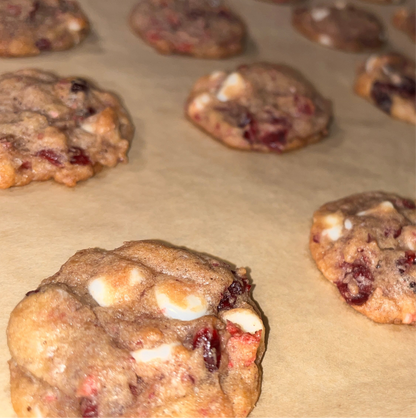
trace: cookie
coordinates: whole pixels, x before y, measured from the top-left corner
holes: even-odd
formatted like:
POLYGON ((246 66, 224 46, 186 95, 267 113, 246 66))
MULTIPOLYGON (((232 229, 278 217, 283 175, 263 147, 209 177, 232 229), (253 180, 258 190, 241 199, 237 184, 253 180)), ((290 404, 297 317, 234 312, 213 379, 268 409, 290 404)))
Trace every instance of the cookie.
POLYGON ((239 66, 234 72, 219 71, 203 77, 196 82, 186 104, 185 111, 188 118, 199 127, 229 147, 246 150, 281 153, 305 146, 320 140, 329 133, 327 129, 332 115, 331 103, 320 95, 307 80, 295 70, 288 66, 266 63, 239 66))
POLYGON ((199 58, 208 58, 215 59, 228 57, 241 53, 243 49, 246 30, 243 21, 228 8, 222 5, 222 1, 202 0, 141 0, 133 9, 130 16, 130 25, 135 33, 139 35, 142 39, 162 54, 179 54, 188 55, 199 58))
POLYGON ((104 166, 113 167, 119 162, 127 162, 126 154, 133 132, 133 127, 124 108, 113 94, 100 90, 87 80, 75 77, 61 78, 54 74, 37 70, 23 70, 12 73, 7 73, 0 76, 0 189, 25 185, 33 181, 44 181, 52 178, 59 183, 74 187, 77 182, 91 177, 104 166))
POLYGON ((264 349, 264 324, 251 298, 249 281, 244 268, 233 269, 230 265, 206 255, 154 241, 132 241, 110 252, 96 248, 79 251, 53 276, 43 281, 37 289, 28 293, 12 312, 7 331, 10 352, 11 392, 13 406, 18 416, 149 417, 161 416, 200 417, 246 417, 259 397, 260 377, 259 365, 264 349))
POLYGON ((416 42, 416 20, 415 9, 411 10, 403 8, 397 10, 395 14, 393 15, 392 22, 395 27, 405 33, 411 38, 413 42, 416 42))
POLYGON ((315 212, 310 238, 310 249, 319 269, 329 281, 336 285, 340 294, 347 303, 359 312, 379 323, 416 324, 416 209, 415 202, 392 193, 378 192, 368 192, 350 196, 324 205, 315 212))
POLYGON ((326 5, 309 7, 303 7, 295 9, 292 16, 292 23, 295 29, 301 34, 310 40, 327 47, 348 52, 358 52, 378 49, 384 44, 385 36, 383 27, 381 23, 375 15, 369 12, 342 2, 338 2, 331 6, 326 5))
POLYGON ((415 63, 409 59, 397 53, 391 53, 387 54, 370 56, 363 65, 359 68, 354 87, 356 93, 370 102, 384 112, 395 118, 409 123, 416 124, 415 93, 415 63))
POLYGON ((87 35, 89 31, 89 22, 76 1, 64 0, 2 0, 0 4, 0 57, 14 57, 39 55, 42 51, 59 51, 68 49, 81 42, 87 35))

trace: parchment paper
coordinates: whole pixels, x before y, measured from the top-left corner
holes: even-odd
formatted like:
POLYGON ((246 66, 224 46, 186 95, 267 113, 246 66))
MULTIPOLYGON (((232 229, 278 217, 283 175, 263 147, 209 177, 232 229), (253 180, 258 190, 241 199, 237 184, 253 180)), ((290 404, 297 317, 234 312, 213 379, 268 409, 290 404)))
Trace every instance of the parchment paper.
MULTIPOLYGON (((263 365, 264 375, 262 393, 252 417, 416 417, 416 340, 414 327, 375 324, 340 301, 339 293, 318 271, 309 253, 308 238, 313 211, 324 203, 356 192, 381 189, 413 197, 415 189, 414 127, 390 118, 351 92, 356 67, 368 54, 350 54, 331 50, 312 43, 294 32, 290 24, 290 8, 251 0, 230 0, 230 4, 244 17, 251 32, 247 53, 233 59, 218 61, 159 55, 130 32, 125 19, 136 0, 80 0, 94 27, 93 35, 77 48, 66 52, 45 54, 35 58, 0 60, 0 72, 30 67, 52 70, 63 75, 77 75, 95 79, 99 85, 117 92, 124 100, 137 129, 130 153, 130 163, 104 172, 72 189, 49 181, 1 191, 0 254, 1 309, 0 322, 0 413, 2 417, 14 416, 9 395, 8 353, 5 332, 10 312, 29 290, 35 289, 42 279, 51 275, 76 251, 88 247, 115 248, 127 240, 156 238, 218 256, 239 266, 248 266, 255 284, 254 297, 262 309, 270 329, 263 365), (237 64, 265 60, 290 64, 302 71, 322 93, 334 101, 335 115, 330 136, 322 142, 285 155, 268 155, 230 150, 198 130, 183 117, 183 102, 197 77, 219 69, 233 69, 237 64)), ((360 6, 375 11, 387 25, 391 48, 414 56, 414 43, 390 25, 390 16, 397 6, 382 6, 357 2, 360 6)))

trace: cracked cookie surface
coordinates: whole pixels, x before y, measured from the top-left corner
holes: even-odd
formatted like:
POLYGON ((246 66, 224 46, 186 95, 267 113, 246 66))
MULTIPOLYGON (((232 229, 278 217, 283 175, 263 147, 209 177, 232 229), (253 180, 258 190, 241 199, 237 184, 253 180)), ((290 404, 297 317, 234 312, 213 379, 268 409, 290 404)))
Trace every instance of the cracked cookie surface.
POLYGON ((25 185, 33 181, 42 181, 51 179, 69 186, 75 186, 77 182, 91 177, 104 166, 113 167, 119 162, 127 161, 126 153, 133 134, 133 127, 124 108, 113 94, 100 90, 85 79, 72 77, 61 78, 54 74, 37 70, 22 70, 12 73, 7 73, 0 76, 0 188, 25 185))
POLYGON ((218 59, 238 54, 243 51, 246 30, 243 21, 228 8, 222 5, 222 1, 200 0, 141 0, 133 9, 130 16, 130 25, 135 33, 159 52, 165 54, 181 54, 193 56, 199 58, 209 58, 218 59))
POLYGON ((43 281, 37 290, 28 293, 11 314, 8 329, 8 343, 12 358, 10 362, 12 403, 18 416, 148 417, 165 416, 198 417, 246 417, 259 397, 260 381, 259 365, 264 349, 264 325, 250 295, 250 285, 244 268, 233 269, 230 265, 206 255, 152 241, 132 241, 112 251, 93 249, 79 251, 53 276, 43 281))
POLYGON ((192 122, 228 146, 244 150, 281 153, 292 150, 318 141, 327 135, 327 130, 332 114, 332 107, 330 101, 323 98, 303 76, 289 66, 267 63, 259 63, 239 66, 234 72, 219 71, 203 77, 196 82, 186 103, 185 113, 192 122))
POLYGON ((319 269, 329 281, 336 285, 341 295, 350 306, 377 322, 416 325, 416 210, 415 201, 391 193, 379 192, 368 192, 347 197, 324 205, 315 213, 310 238, 310 249, 319 269))
POLYGON ((292 24, 297 31, 310 40, 330 48, 341 50, 348 52, 358 52, 378 49, 384 44, 385 36, 383 26, 377 17, 372 13, 362 9, 341 2, 332 6, 324 5, 309 7, 301 7, 294 10, 292 17, 292 24))
POLYGON ((376 55, 370 56, 363 65, 359 68, 356 79, 354 89, 357 94, 373 104, 380 110, 396 119, 404 121, 409 123, 416 124, 416 109, 415 96, 416 92, 415 71, 415 63, 404 56, 396 53, 376 55))
POLYGON ((81 42, 87 35, 89 31, 89 22, 76 1, 62 0, 2 0, 0 4, 0 56, 7 57, 33 56, 39 54, 43 51, 58 51, 68 49, 81 42))

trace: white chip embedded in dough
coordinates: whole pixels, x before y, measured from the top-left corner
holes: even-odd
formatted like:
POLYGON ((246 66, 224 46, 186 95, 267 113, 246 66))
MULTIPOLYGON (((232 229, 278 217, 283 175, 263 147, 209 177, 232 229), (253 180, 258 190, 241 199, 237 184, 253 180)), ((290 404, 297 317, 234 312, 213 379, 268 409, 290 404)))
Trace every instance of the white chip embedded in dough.
POLYGON ((245 82, 242 76, 238 72, 233 72, 225 79, 217 95, 218 100, 225 102, 231 100, 240 96, 245 90, 245 82))
POLYGON ((330 12, 331 11, 327 8, 323 7, 319 7, 317 8, 313 8, 311 11, 311 16, 314 21, 320 21, 329 16, 330 12))
POLYGON ((244 332, 253 333, 265 329, 261 320, 254 312, 249 309, 240 308, 236 308, 228 311, 225 311, 222 315, 223 319, 231 322, 235 324, 239 325, 244 332))
POLYGON ((154 361, 166 361, 170 359, 172 355, 173 348, 179 345, 179 343, 172 343, 168 344, 163 344, 158 347, 151 349, 145 349, 137 350, 131 353, 132 357, 134 358, 136 362, 148 363, 154 361))
POLYGON ((393 204, 389 201, 384 201, 375 207, 368 209, 368 210, 357 213, 357 216, 364 216, 379 212, 382 212, 387 213, 396 211, 396 210, 393 204))
POLYGON ((321 34, 318 39, 319 42, 324 45, 328 46, 332 46, 333 44, 333 42, 330 36, 322 34, 321 34))
POLYGON ((134 285, 142 282, 145 278, 142 273, 138 270, 136 269, 132 269, 130 273, 129 280, 130 285, 134 285))
POLYGON ((188 321, 196 319, 206 315, 208 307, 206 300, 202 296, 193 294, 184 296, 180 302, 171 299, 167 293, 157 287, 156 286, 155 292, 156 300, 159 308, 165 316, 174 319, 178 319, 184 321, 188 321))
POLYGON ((103 307, 107 307, 112 305, 114 301, 114 296, 111 288, 106 281, 105 278, 100 277, 91 281, 88 285, 88 290, 90 294, 99 305, 103 307))
POLYGON ((352 228, 352 224, 351 220, 347 219, 346 219, 344 223, 344 227, 348 230, 351 230, 352 228))

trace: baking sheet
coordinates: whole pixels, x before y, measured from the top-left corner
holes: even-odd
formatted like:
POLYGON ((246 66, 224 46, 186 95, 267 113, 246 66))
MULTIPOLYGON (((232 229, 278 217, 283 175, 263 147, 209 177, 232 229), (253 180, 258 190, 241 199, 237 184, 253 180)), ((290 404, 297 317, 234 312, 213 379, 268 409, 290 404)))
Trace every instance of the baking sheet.
MULTIPOLYGON (((352 92, 355 68, 368 54, 350 54, 326 49, 310 42, 293 31, 290 24, 290 8, 251 0, 229 0, 249 24, 250 40, 246 54, 232 59, 216 61, 159 55, 132 34, 126 24, 127 15, 136 0, 83 0, 83 5, 93 24, 94 32, 83 44, 74 50, 25 59, 1 59, 1 72, 33 67, 95 79, 99 85, 117 92, 124 100, 136 127, 136 134, 129 154, 130 163, 102 173, 72 189, 49 181, 1 191, 0 255, 1 309, 0 320, 0 417, 14 416, 9 397, 8 353, 5 332, 10 312, 28 290, 35 289, 41 280, 56 272, 63 263, 78 250, 89 247, 115 248, 126 240, 155 238, 215 255, 238 265, 249 267, 255 285, 254 297, 263 310, 270 329, 263 365, 264 375, 261 397, 252 417, 416 417, 416 340, 414 327, 375 324, 341 302, 337 291, 318 271, 308 251, 308 236, 313 211, 323 203, 357 192, 380 189, 414 197, 415 185, 415 134, 413 126, 391 119, 352 92), (335 117, 330 136, 321 143, 281 156, 242 152, 228 149, 204 134, 183 118, 183 103, 194 81, 200 76, 218 69, 232 69, 238 64, 258 60, 287 63, 301 70, 323 94, 334 101, 335 117)), ((374 11, 388 23, 389 47, 414 56, 414 44, 403 34, 390 26, 390 16, 397 7, 358 3, 363 7, 374 11)))

